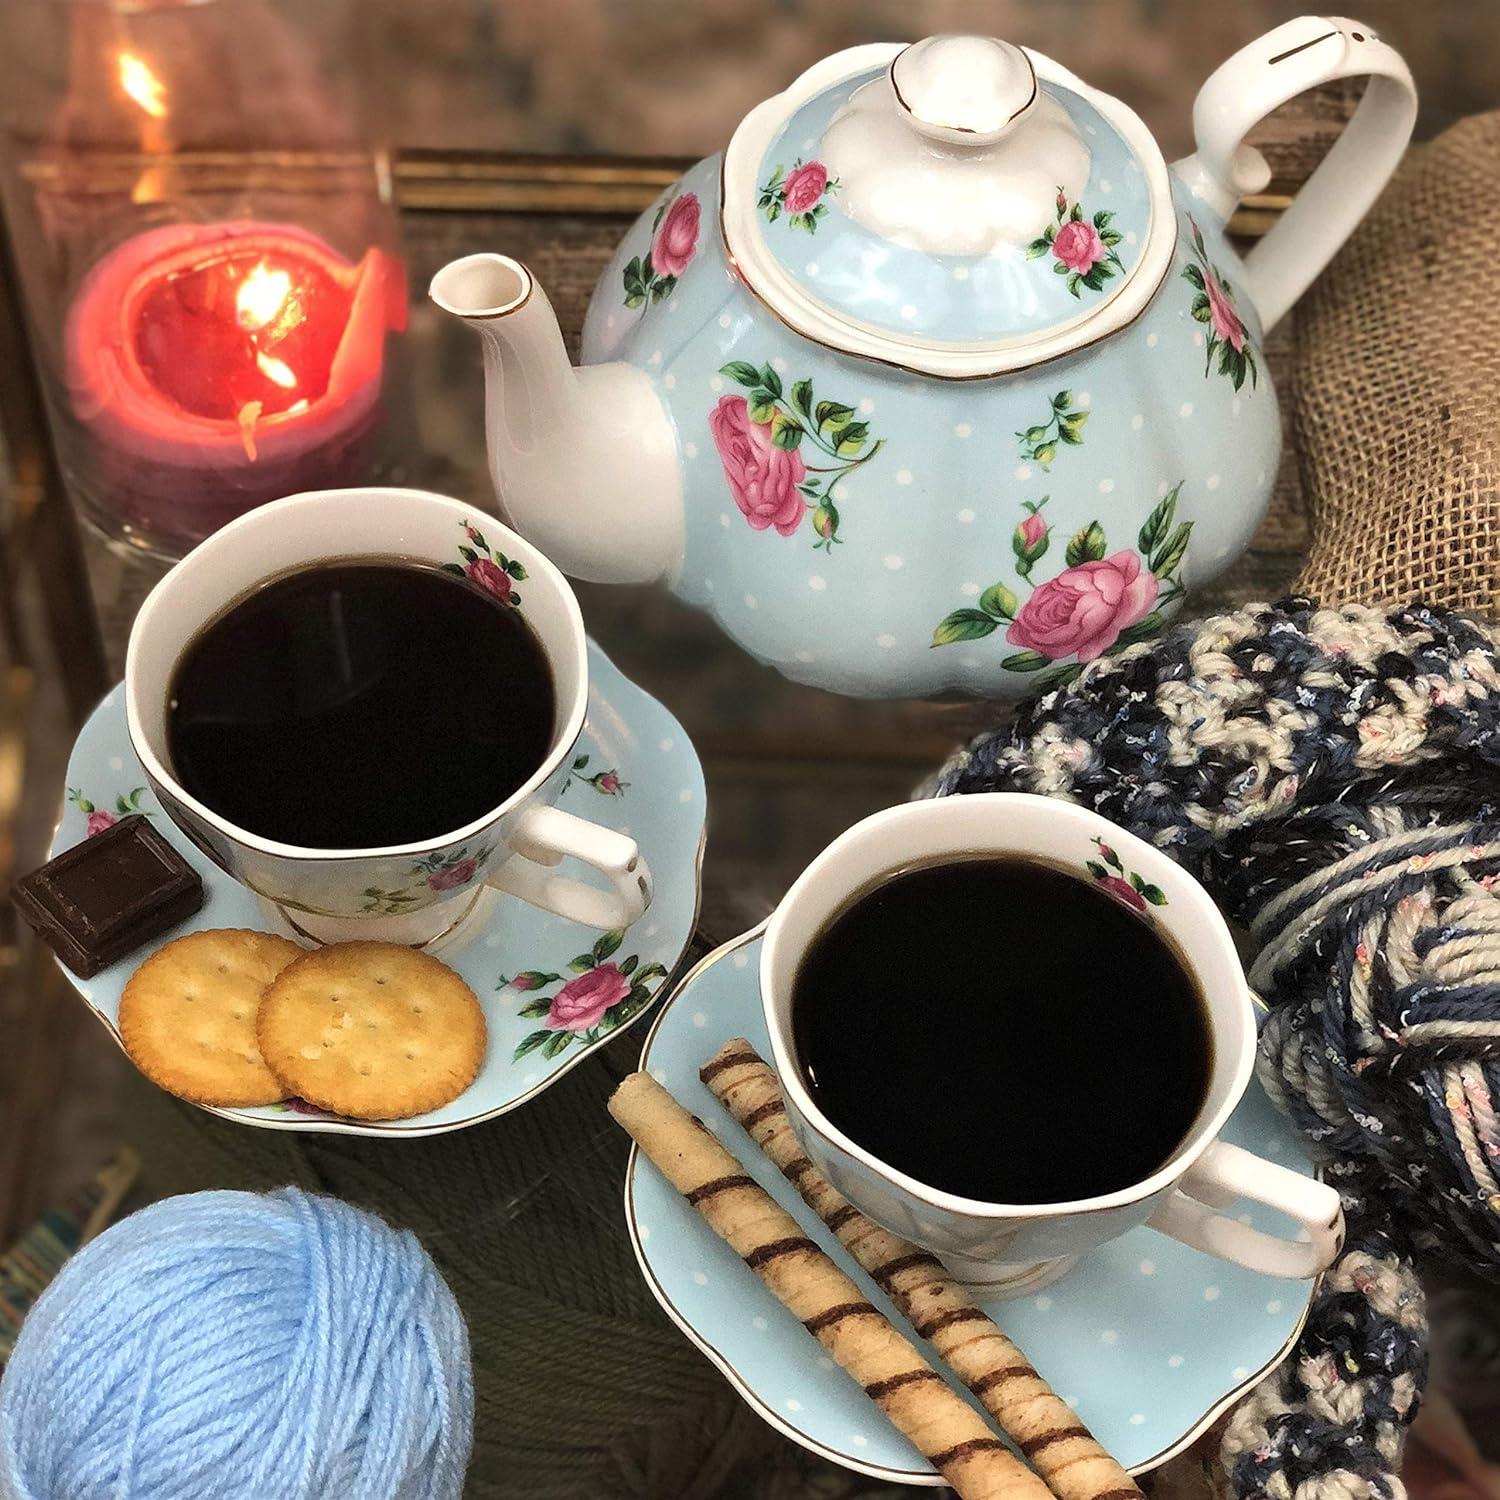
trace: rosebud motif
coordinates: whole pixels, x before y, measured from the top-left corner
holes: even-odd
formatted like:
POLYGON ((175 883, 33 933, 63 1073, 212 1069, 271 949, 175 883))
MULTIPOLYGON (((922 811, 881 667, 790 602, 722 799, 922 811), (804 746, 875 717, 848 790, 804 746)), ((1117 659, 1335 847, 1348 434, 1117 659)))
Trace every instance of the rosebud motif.
POLYGON ((838 512, 832 502, 825 499, 815 509, 812 523, 815 531, 825 546, 829 548, 838 541, 837 532, 839 524, 838 512))

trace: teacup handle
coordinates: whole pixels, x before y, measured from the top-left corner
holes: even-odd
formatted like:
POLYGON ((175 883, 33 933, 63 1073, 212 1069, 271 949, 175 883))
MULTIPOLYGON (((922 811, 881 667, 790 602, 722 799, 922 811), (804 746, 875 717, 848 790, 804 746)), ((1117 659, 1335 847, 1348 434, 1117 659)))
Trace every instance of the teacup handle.
POLYGON ((514 854, 488 876, 489 884, 536 907, 593 928, 607 930, 625 928, 642 915, 652 900, 652 882, 648 865, 632 838, 551 806, 534 805, 523 810, 509 836, 514 854), (603 888, 555 873, 554 868, 565 855, 575 858, 601 873, 608 884, 603 888))
POLYGON ((1339 1195, 1332 1186, 1261 1158, 1232 1144, 1215 1141, 1204 1151, 1148 1220, 1152 1227, 1199 1250, 1269 1276, 1307 1280, 1325 1269, 1338 1255, 1343 1241, 1343 1214, 1339 1195), (1308 1235, 1307 1241, 1290 1240, 1250 1227, 1219 1211, 1240 1197, 1260 1203, 1296 1219, 1308 1235))

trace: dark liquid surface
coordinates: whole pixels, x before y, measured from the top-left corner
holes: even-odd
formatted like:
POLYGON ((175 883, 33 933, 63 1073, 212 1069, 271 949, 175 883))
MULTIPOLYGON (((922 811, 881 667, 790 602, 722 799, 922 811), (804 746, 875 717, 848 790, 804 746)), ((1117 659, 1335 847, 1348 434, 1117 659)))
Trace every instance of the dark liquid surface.
POLYGON ((1029 860, 1000 858, 915 868, 876 886, 835 917, 809 948, 794 982, 793 1027, 798 1057, 816 1103, 836 1126, 883 1161, 931 1187, 985 1202, 1034 1205, 1090 1197, 1133 1185, 1162 1165, 1183 1141, 1205 1097, 1213 1052, 1203 999, 1172 948, 1141 918, 1087 880, 1029 860))
POLYGON ((323 564, 272 580, 233 605, 190 643, 177 667, 169 695, 168 746, 172 768, 184 787, 219 814, 251 832, 292 845, 348 849, 415 842, 453 832, 501 803, 540 767, 554 739, 555 693, 545 654, 519 612, 468 581, 434 567, 376 559, 323 564))

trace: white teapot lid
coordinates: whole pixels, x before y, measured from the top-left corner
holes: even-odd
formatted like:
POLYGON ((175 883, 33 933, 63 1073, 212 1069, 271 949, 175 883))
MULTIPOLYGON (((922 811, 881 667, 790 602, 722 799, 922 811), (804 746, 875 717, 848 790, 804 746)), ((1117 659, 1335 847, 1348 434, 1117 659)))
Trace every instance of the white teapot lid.
POLYGON ((960 379, 998 374, 1056 357, 1122 327, 1144 308, 1168 268, 1177 231, 1165 163, 1154 140, 1134 112, 1036 52, 985 36, 935 36, 911 45, 871 44, 828 57, 745 118, 725 152, 722 227, 731 257, 749 287, 795 330, 826 346, 924 373, 960 379))

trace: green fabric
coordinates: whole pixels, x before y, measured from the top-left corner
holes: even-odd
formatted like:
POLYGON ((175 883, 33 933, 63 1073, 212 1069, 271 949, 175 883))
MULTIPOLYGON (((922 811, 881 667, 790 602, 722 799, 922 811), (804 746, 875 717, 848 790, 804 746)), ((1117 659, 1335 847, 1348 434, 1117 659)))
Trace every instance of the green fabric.
POLYGON ((476 1387, 476 1439, 466 1495, 540 1500, 691 1497, 768 1492, 753 1476, 807 1461, 742 1403, 707 1359, 666 1319, 642 1280, 624 1227, 622 1193, 628 1142, 604 1111, 618 1069, 632 1060, 622 1051, 621 1063, 594 1056, 523 1108, 484 1125, 424 1139, 405 1140, 252 1129, 216 1118, 132 1078, 125 1117, 143 1163, 142 1189, 148 1199, 218 1186, 262 1190, 286 1183, 334 1194, 415 1231, 444 1273, 469 1321, 476 1387))

